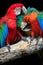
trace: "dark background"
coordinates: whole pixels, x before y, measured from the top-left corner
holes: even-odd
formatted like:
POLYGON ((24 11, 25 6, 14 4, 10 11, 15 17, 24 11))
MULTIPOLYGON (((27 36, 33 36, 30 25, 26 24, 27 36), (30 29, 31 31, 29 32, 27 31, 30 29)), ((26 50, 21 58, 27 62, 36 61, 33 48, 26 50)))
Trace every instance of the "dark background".
POLYGON ((33 7, 34 7, 38 9, 39 10, 43 10, 43 0, 0 0, 0 17, 2 17, 6 12, 9 6, 15 3, 23 3, 26 7, 30 7, 28 6, 33 7))
MULTIPOLYGON (((23 3, 26 7, 26 8, 30 6, 30 7, 34 7, 38 9, 39 11, 43 10, 43 1, 41 0, 0 0, 0 18, 4 15, 5 15, 6 12, 9 6, 15 3, 23 3)), ((25 65, 23 64, 30 65, 41 65, 42 64, 43 65, 42 62, 42 61, 37 54, 38 53, 34 54, 31 55, 27 56, 26 56, 22 58, 15 60, 5 63, 5 64, 9 65, 7 64, 13 65, 11 64, 16 65, 16 64, 19 65, 19 64, 22 65, 20 64, 25 65)))

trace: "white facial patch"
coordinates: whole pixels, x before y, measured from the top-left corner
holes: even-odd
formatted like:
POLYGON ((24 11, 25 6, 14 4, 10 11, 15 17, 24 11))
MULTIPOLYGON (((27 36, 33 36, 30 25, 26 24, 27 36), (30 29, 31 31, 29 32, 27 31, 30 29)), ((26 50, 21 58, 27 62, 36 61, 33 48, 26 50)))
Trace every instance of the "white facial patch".
POLYGON ((23 28, 28 24, 26 22, 22 22, 21 24, 21 28, 23 31, 23 28))
POLYGON ((27 10, 23 5, 22 10, 24 14, 27 14, 27 10))
POLYGON ((20 15, 21 13, 21 9, 22 8, 18 7, 14 9, 14 11, 16 15, 20 15))

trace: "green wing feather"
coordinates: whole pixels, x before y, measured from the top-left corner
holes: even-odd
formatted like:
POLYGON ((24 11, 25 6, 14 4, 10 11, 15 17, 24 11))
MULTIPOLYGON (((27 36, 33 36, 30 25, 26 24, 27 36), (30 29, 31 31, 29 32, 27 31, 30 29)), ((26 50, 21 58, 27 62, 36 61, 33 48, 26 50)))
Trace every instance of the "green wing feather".
POLYGON ((21 25, 21 24, 23 20, 24 15, 21 15, 17 17, 17 27, 19 27, 20 29, 21 25))

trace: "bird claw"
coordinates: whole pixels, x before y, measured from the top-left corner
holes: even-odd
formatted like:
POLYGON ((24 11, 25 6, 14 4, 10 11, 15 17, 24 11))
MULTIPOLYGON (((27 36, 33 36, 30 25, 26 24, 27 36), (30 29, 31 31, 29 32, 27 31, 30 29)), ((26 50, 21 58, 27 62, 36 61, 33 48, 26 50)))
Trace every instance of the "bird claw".
POLYGON ((9 53, 11 48, 10 45, 10 44, 8 44, 7 46, 9 53))
POLYGON ((32 42, 34 38, 35 37, 31 37, 30 39, 30 43, 32 43, 32 42))
POLYGON ((36 38, 37 42, 36 45, 38 45, 39 39, 42 37, 38 36, 40 37, 36 38))
POLYGON ((26 37, 22 37, 21 39, 28 42, 27 38, 26 37))

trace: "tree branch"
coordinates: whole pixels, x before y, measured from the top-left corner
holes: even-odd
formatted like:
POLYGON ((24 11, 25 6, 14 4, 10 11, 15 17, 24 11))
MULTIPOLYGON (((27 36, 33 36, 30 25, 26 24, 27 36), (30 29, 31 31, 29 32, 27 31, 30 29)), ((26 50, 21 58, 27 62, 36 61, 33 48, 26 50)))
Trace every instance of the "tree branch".
POLYGON ((0 63, 2 63, 6 62, 10 60, 19 58, 26 54, 30 54, 34 53, 43 48, 42 39, 41 37, 37 45, 35 44, 37 43, 36 39, 33 40, 31 44, 30 43, 30 38, 28 36, 27 40, 28 38, 29 43, 25 41, 21 40, 21 41, 15 44, 11 45, 11 47, 10 52, 9 52, 7 47, 1 48, 0 51, 0 63))

